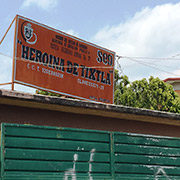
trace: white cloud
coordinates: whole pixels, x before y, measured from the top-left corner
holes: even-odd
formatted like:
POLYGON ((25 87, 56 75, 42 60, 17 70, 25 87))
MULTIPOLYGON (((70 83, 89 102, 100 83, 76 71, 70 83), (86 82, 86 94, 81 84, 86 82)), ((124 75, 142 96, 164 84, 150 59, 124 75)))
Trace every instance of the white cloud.
POLYGON ((23 5, 22 3, 22 8, 24 8, 28 7, 32 5, 35 5, 39 7, 40 8, 44 9, 45 10, 49 10, 47 9, 52 8, 56 6, 58 2, 58 0, 24 0, 23 5))
POLYGON ((71 30, 67 30, 63 31, 66 32, 66 33, 76 37, 79 37, 79 33, 74 31, 73 29, 69 29, 71 30))
POLYGON ((48 26, 53 28, 57 30, 59 30, 70 35, 77 37, 79 37, 79 32, 76 31, 72 29, 62 29, 62 25, 57 23, 53 23, 55 24, 49 24, 48 26))
MULTIPOLYGON (((119 55, 124 56, 139 57, 170 57, 176 54, 180 53, 180 14, 180 3, 176 4, 167 4, 154 7, 156 8, 151 9, 147 7, 140 11, 135 14, 132 18, 127 21, 116 26, 107 26, 102 29, 93 37, 93 41, 114 51, 119 55)), ((122 67, 124 67, 124 73, 128 75, 133 80, 137 78, 148 77, 151 75, 160 77, 164 76, 164 72, 159 71, 142 65, 127 59, 122 59, 121 62, 122 67)), ((141 61, 145 61, 145 63, 148 63, 156 68, 162 69, 164 71, 168 71, 172 73, 176 71, 176 68, 180 66, 180 61, 172 61, 168 60, 164 61, 146 59, 141 59, 141 61)), ((171 74, 166 74, 167 77, 171 76, 171 74)))

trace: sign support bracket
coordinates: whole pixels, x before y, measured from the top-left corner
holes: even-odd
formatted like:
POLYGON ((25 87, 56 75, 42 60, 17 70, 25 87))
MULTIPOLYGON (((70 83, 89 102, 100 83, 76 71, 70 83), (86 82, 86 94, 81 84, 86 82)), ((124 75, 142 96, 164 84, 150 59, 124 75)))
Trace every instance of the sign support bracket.
POLYGON ((17 17, 19 16, 16 16, 13 21, 16 20, 15 27, 14 40, 14 44, 13 57, 13 61, 12 65, 13 63, 12 68, 12 83, 11 90, 14 91, 14 78, 15 64, 15 50, 16 46, 15 48, 16 41, 16 37, 17 25, 17 17))
MULTIPOLYGON (((13 24, 16 19, 16 17, 15 17, 9 26, 5 33, 0 42, 0 46, 1 45, 5 38, 7 34, 11 28, 13 24)), ((7 83, 0 83, 0 86, 12 84, 12 90, 14 90, 14 86, 13 88, 14 84, 13 82, 9 82, 7 83)), ((12 58, 14 59, 14 57, 12 58)), ((13 60, 13 61, 14 61, 15 60, 13 60)))
POLYGON ((15 17, 6 31, 3 37, 0 42, 0 45, 2 43, 6 36, 13 24, 16 19, 16 17, 15 17))

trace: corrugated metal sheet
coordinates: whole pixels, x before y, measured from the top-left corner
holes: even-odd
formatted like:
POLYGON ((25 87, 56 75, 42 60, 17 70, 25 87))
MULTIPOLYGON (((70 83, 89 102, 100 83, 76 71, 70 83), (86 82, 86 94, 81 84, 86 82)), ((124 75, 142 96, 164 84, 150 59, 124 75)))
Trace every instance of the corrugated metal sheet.
POLYGON ((176 138, 156 136, 136 134, 126 133, 115 133, 114 137, 114 150, 115 164, 114 162, 115 170, 115 176, 121 179, 126 179, 127 177, 130 179, 150 179, 157 180, 161 179, 170 180, 180 179, 180 139, 176 138))
POLYGON ((1 131, 2 135, 1 150, 1 177, 5 180, 11 180, 16 179, 21 180, 49 179, 53 180, 57 179, 72 180, 81 179, 86 180, 113 179, 130 180, 146 179, 157 180, 161 179, 170 180, 180 179, 180 139, 176 138, 156 136, 127 133, 101 131, 64 128, 37 126, 28 125, 6 124, 2 124, 1 131))

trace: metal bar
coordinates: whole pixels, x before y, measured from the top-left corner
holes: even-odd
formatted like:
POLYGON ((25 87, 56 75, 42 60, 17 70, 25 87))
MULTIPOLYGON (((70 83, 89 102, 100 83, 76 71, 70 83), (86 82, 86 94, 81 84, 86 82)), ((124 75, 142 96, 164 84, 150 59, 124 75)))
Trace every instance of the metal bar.
POLYGON ((0 148, 1 152, 0 154, 1 156, 0 160, 1 160, 0 175, 2 178, 4 175, 4 164, 2 164, 2 161, 4 163, 4 154, 5 156, 4 152, 5 153, 4 149, 5 149, 4 145, 5 147, 5 143, 4 140, 5 142, 4 136, 5 138, 5 129, 4 124, 1 124, 1 133, 0 131, 1 135, 1 144, 0 148))
POLYGON ((2 39, 1 38, 0 44, 1 44, 9 31, 15 20, 17 18, 15 17, 6 31, 2 39))
POLYGON ((18 16, 16 16, 14 20, 16 20, 15 26, 14 39, 14 44, 13 57, 13 61, 12 65, 13 63, 12 68, 12 85, 11 89, 14 90, 14 79, 15 65, 15 56, 16 44, 16 40, 17 26, 17 20, 18 16))
POLYGON ((111 177, 114 178, 115 177, 115 173, 114 164, 115 164, 114 157, 114 133, 112 132, 110 132, 110 145, 109 143, 110 147, 110 163, 111 173, 111 177))
POLYGON ((11 83, 13 82, 9 82, 7 83, 0 83, 0 86, 5 85, 13 84, 11 83))

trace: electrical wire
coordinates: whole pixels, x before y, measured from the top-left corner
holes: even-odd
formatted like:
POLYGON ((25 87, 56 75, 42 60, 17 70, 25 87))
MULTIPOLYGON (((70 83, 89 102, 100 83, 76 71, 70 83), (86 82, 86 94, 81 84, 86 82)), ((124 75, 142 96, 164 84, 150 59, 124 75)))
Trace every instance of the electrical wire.
MULTIPOLYGON (((120 64, 120 59, 124 59, 125 58, 131 61, 135 62, 144 66, 151 67, 149 68, 155 69, 162 72, 175 76, 180 76, 179 74, 177 74, 167 71, 164 70, 156 67, 146 62, 138 60, 134 58, 126 56, 122 56, 116 55, 115 62, 117 64, 117 68, 120 72, 121 75, 123 73, 123 69, 120 64)), ((85 68, 98 68, 113 69, 113 67, 101 66, 91 66, 89 67, 89 66, 85 68)), ((4 56, 12 59, 13 57, 8 55, 1 52, 0 51, 0 55, 3 55, 4 56)), ((70 66, 53 65, 53 67, 57 67, 66 68, 70 66)), ((28 61, 25 59, 16 57, 17 61, 18 60, 28 61)), ((73 69, 73 67, 78 68, 83 68, 85 67, 77 66, 71 66, 73 69)), ((31 62, 38 64, 39 64, 39 62, 33 61, 31 62)), ((159 59, 157 58, 148 58, 151 59, 159 59)), ((165 58, 163 59, 167 59, 169 58, 165 58)), ((143 57, 138 57, 141 58, 143 57)), ((162 59, 161 57, 160 59, 162 59)))
POLYGON ((142 61, 140 61, 134 58, 125 56, 120 56, 116 55, 120 58, 118 59, 123 58, 125 58, 138 63, 145 66, 152 68, 165 73, 175 76, 178 76, 179 78, 180 75, 169 72, 161 69, 153 66, 149 64, 142 61))
MULTIPOLYGON (((142 62, 143 62, 152 66, 153 64, 155 66, 159 63, 161 63, 161 67, 162 66, 169 69, 173 69, 173 67, 171 66, 167 66, 169 65, 162 64, 162 61, 153 60, 149 62, 143 61, 139 61, 142 62)), ((125 66, 124 68, 130 68, 135 65, 138 63, 134 64, 133 64, 125 66)), ((128 59, 127 56, 126 58, 128 59)))
MULTIPOLYGON (((180 54, 178 54, 170 57, 144 57, 130 56, 119 56, 122 58, 131 58, 136 59, 151 60, 164 60, 162 61, 166 60, 170 60, 177 61, 175 60, 180 61, 180 58, 176 59, 178 58, 174 58, 180 56, 180 54)), ((117 54, 116 56, 118 56, 117 54)))
MULTIPOLYGON (((112 69, 115 67, 111 66, 113 67, 107 66, 109 67, 105 66, 86 66, 84 67, 83 65, 81 66, 75 66, 71 65, 71 66, 66 65, 68 66, 56 65, 52 64, 54 65, 50 64, 53 66, 53 67, 66 68, 70 67, 75 68, 73 67, 77 68, 81 68, 79 69, 84 68, 98 68, 108 69, 112 69)), ((13 57, 6 54, 0 52, 0 55, 7 57, 11 59, 13 59, 13 57)), ((16 60, 20 60, 28 62, 27 61, 27 59, 16 57, 15 56, 16 60)), ((33 61, 29 61, 29 62, 37 64, 39 64, 39 62, 33 61)), ((51 65, 49 64, 47 64, 47 65, 51 65)))

